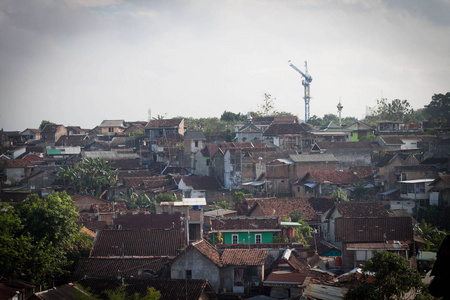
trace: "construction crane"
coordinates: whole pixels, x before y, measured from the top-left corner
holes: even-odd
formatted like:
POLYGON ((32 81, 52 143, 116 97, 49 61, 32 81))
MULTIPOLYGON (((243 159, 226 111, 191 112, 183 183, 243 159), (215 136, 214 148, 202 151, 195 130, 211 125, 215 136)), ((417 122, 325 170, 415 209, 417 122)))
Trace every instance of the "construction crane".
POLYGON ((305 111, 305 123, 309 120, 310 116, 310 99, 311 101, 310 92, 310 84, 312 80, 312 77, 308 74, 307 61, 305 61, 305 74, 289 61, 289 65, 295 70, 302 75, 303 78, 302 83, 303 87, 304 85, 304 91, 305 111))

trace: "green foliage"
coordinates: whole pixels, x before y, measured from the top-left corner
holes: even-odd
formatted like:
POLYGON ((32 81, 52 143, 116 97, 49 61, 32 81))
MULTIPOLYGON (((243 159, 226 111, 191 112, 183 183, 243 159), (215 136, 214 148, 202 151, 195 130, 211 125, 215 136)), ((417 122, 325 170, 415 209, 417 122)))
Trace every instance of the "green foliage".
POLYGON ((14 278, 20 277, 46 286, 51 280, 68 273, 68 269, 72 263, 70 258, 84 246, 89 247, 89 243, 85 244, 76 224, 78 217, 73 200, 64 192, 50 195, 43 199, 34 194, 29 196, 24 202, 18 204, 15 208, 1 204, 0 215, 0 267, 3 275, 14 278))
POLYGON ((426 241, 427 251, 432 251, 436 252, 438 251, 441 244, 445 237, 446 237, 447 233, 445 230, 442 231, 437 228, 432 226, 430 223, 426 223, 424 219, 422 219, 420 224, 415 224, 414 229, 415 233, 419 235, 421 237, 426 241))
POLYGON ((216 244, 219 244, 220 245, 224 243, 224 239, 222 233, 220 232, 218 232, 217 237, 216 244))
POLYGON ((324 120, 316 115, 314 115, 308 119, 307 124, 311 125, 312 126, 323 126, 325 122, 324 121, 324 120))
POLYGON ((60 179, 64 180, 65 184, 74 188, 75 192, 81 194, 87 194, 98 197, 102 197, 110 187, 114 187, 118 180, 118 170, 111 170, 111 165, 103 158, 94 159, 92 158, 86 158, 73 167, 69 167, 66 169, 60 169, 59 176, 60 179))
POLYGON ((361 137, 360 139, 359 137, 359 141, 364 142, 368 142, 375 141, 376 137, 374 134, 370 133, 366 135, 361 137))
POLYGON ((292 221, 301 224, 300 226, 294 226, 294 237, 280 236, 274 236, 274 242, 277 243, 294 242, 301 243, 308 248, 307 239, 311 237, 311 233, 313 229, 306 223, 302 217, 302 211, 295 210, 290 213, 289 218, 285 217, 281 221, 286 222, 292 221))
POLYGON ((240 113, 236 114, 232 112, 224 111, 225 112, 221 115, 220 120, 221 121, 228 122, 226 123, 242 122, 246 120, 246 115, 240 113))
POLYGON ((377 107, 375 108, 376 116, 377 121, 402 121, 408 123, 414 121, 414 111, 408 101, 406 100, 395 99, 390 102, 385 98, 377 100, 377 107))
POLYGON ((339 201, 345 201, 343 202, 349 201, 349 200, 346 193, 343 189, 339 188, 337 188, 330 196, 330 197, 339 201))
POLYGON ((370 188, 365 188, 365 183, 362 181, 358 181, 355 185, 354 192, 353 190, 352 196, 353 200, 368 200, 369 196, 373 194, 374 192, 374 190, 370 188))
POLYGON ((363 274, 361 283, 357 286, 353 288, 345 295, 345 299, 401 299, 407 292, 412 292, 419 295, 425 293, 426 289, 417 270, 409 268, 408 263, 405 258, 389 252, 382 251, 376 253, 372 260, 367 260, 364 268, 364 272, 372 272, 374 281, 370 283, 366 280, 368 275, 363 274))
POLYGON ((234 204, 235 207, 242 203, 245 199, 245 193, 242 191, 237 191, 239 192, 235 192, 232 197, 234 204))
POLYGON ((157 203, 166 202, 174 202, 179 201, 175 195, 174 194, 164 193, 160 193, 156 195, 154 199, 157 203))
POLYGON ((145 295, 141 295, 137 293, 132 294, 128 292, 127 291, 126 285, 123 285, 114 290, 108 290, 103 292, 106 296, 106 300, 157 300, 161 298, 161 296, 160 292, 155 289, 154 287, 150 287, 147 289, 147 293, 145 295))
POLYGON ((213 206, 212 205, 213 209, 231 209, 231 207, 230 203, 229 203, 225 201, 221 201, 219 202, 215 202, 213 206))
POLYGON ((123 193, 121 193, 121 195, 125 200, 128 209, 147 209, 151 211, 155 211, 155 204, 145 193, 143 194, 138 194, 132 187, 130 190, 130 195, 127 195, 123 193))
POLYGON ((297 210, 292 211, 289 215, 289 216, 292 222, 299 222, 297 221, 302 220, 302 212, 297 210))
POLYGON ((42 120, 40 125, 39 128, 41 130, 43 130, 44 129, 46 125, 56 125, 56 124, 47 120, 42 120))
POLYGON ((225 131, 227 126, 227 122, 221 121, 217 118, 213 117, 214 118, 201 118, 195 119, 191 117, 187 118, 181 117, 178 118, 184 118, 185 122, 185 126, 187 127, 187 130, 191 130, 202 131, 205 136, 208 136, 214 134, 218 132, 223 132, 225 131))
POLYGON ((136 130, 134 131, 130 133, 129 132, 129 136, 139 136, 145 134, 140 130, 136 130))
POLYGON ((448 92, 444 95, 445 94, 436 94, 432 96, 432 101, 427 105, 425 105, 425 109, 424 113, 425 115, 428 119, 432 118, 449 120, 450 118, 450 92, 448 92))
POLYGON ((339 124, 339 119, 337 115, 333 114, 325 114, 323 118, 325 124, 330 123, 328 122, 333 122, 335 124, 339 124))

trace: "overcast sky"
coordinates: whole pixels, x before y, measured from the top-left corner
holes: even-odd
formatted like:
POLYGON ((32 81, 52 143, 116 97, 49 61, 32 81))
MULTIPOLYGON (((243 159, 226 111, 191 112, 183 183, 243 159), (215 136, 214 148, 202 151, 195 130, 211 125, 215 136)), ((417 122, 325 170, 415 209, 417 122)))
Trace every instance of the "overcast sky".
POLYGON ((21 131, 27 128, 37 128, 43 119, 60 124, 93 128, 106 119, 123 119, 127 121, 148 120, 148 109, 153 116, 219 117, 225 110, 244 113, 257 110, 263 101, 265 92, 273 95, 276 110, 290 112, 304 119, 303 88, 300 75, 289 67, 288 59, 303 71, 305 59, 312 77, 310 115, 337 114, 339 99, 344 107, 342 116, 364 117, 367 107, 373 107, 380 98, 408 100, 415 110, 430 102, 433 94, 450 92, 450 0, 404 0, 394 1, 372 0, 282 0, 181 0, 167 1, 145 0, 0 0, 0 129, 21 131))

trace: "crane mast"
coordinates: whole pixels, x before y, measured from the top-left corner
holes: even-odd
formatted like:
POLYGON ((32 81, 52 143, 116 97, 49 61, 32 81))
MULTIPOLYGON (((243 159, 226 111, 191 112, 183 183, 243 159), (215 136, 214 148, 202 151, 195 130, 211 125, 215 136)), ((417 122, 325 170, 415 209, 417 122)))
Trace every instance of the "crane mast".
POLYGON ((305 123, 309 120, 310 116, 310 99, 311 101, 310 92, 310 84, 312 80, 312 77, 308 74, 307 61, 305 61, 305 73, 304 73, 289 61, 289 66, 293 68, 296 71, 301 74, 302 78, 303 76, 302 84, 304 87, 304 91, 305 111, 305 123))

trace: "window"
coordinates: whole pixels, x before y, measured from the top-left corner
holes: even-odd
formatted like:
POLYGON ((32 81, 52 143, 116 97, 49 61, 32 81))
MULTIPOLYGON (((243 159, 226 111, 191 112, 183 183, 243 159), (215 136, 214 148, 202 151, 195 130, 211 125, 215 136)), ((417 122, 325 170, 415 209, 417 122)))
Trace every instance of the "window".
POLYGON ((195 147, 198 147, 198 141, 194 141, 195 147))
POLYGON ((255 243, 262 243, 262 235, 260 234, 256 234, 255 237, 255 243))
POLYGON ((232 244, 238 244, 238 235, 237 234, 233 234, 232 237, 232 244))
POLYGON ((184 277, 187 279, 192 279, 192 270, 186 270, 185 273, 186 276, 184 277))

